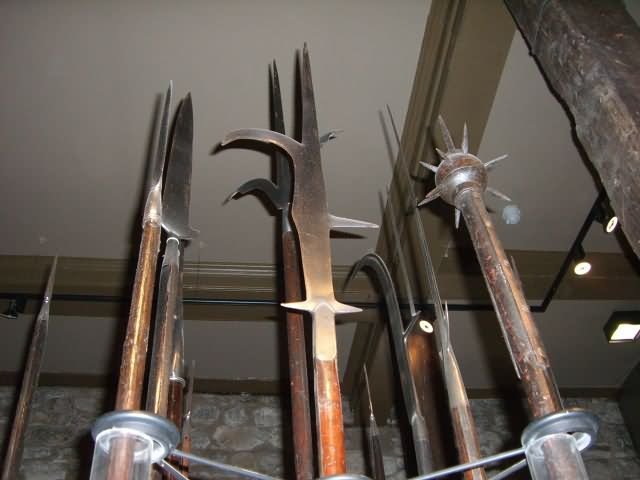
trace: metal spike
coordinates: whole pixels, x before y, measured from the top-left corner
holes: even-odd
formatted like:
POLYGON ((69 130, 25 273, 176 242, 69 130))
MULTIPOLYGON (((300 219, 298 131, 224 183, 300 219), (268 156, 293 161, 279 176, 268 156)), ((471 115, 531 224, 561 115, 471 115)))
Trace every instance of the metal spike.
POLYGON ((344 132, 345 131, 341 129, 336 129, 338 130, 331 130, 327 132, 319 137, 319 140, 321 147, 332 140, 336 139, 340 133, 344 132))
POLYGON ((440 187, 435 187, 434 189, 429 192, 421 202, 419 202, 417 206, 422 206, 436 199, 440 196, 441 190, 440 192, 440 187))
POLYGON ((380 227, 378 225, 370 222, 347 218, 343 217, 339 217, 331 214, 329 214, 329 224, 331 229, 342 228, 371 228, 376 229, 380 227))
POLYGON ((460 219, 461 214, 459 209, 455 208, 455 225, 456 231, 459 227, 460 219))
POLYGON ((434 165, 430 164, 426 162, 420 161, 419 163, 423 166, 428 169, 434 173, 436 173, 438 169, 438 167, 434 165))
POLYGON ((466 122, 464 123, 463 132, 463 137, 462 141, 461 148, 464 153, 468 153, 469 143, 468 134, 468 130, 466 122))
POLYGON ((222 205, 226 205, 228 203, 232 200, 234 200, 239 193, 237 190, 230 194, 223 200, 222 205))
POLYGON ((443 138, 445 145, 447 148, 448 152, 452 152, 456 150, 452 137, 442 117, 442 116, 438 115, 438 122, 443 138))
POLYGON ((485 168, 489 170, 494 167, 497 163, 507 158, 508 158, 508 154, 504 154, 489 161, 484 164, 485 168))
POLYGON ((491 187, 487 187, 486 190, 490 193, 496 197, 508 202, 512 201, 508 196, 495 189, 491 187))

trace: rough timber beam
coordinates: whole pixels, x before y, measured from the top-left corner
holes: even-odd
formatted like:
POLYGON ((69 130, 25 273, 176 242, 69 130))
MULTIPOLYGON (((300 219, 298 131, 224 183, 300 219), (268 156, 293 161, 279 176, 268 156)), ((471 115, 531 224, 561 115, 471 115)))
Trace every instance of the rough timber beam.
MULTIPOLYGON (((424 175, 424 169, 417 169, 419 160, 435 163, 433 136, 430 129, 441 112, 459 131, 453 131, 454 135, 460 133, 464 122, 468 123, 471 133, 470 144, 475 150, 480 143, 515 29, 507 10, 501 0, 432 0, 401 140, 402 156, 409 172, 424 175)), ((385 325, 382 335, 372 334, 370 325, 358 325, 347 371, 357 376, 363 362, 367 363, 372 381, 372 396, 376 399, 374 409, 379 420, 387 418, 394 401, 393 374, 388 336, 385 325), (361 338, 380 339, 374 344, 356 344, 361 338)), ((444 217, 434 210, 425 209, 420 212, 435 264, 438 266, 451 236, 451 214, 444 217)), ((417 297, 422 301, 428 301, 424 272, 415 235, 411 233, 412 220, 399 211, 395 216, 405 220, 410 241, 405 246, 408 260, 413 269, 417 297)), ((407 204, 409 188, 413 189, 417 198, 421 198, 429 184, 414 181, 408 182, 405 172, 396 167, 391 190, 396 208, 407 204)), ((376 250, 389 259, 388 235, 382 231, 376 250)), ((423 374, 433 377, 436 371, 426 355, 421 363, 426 369, 423 374)), ((428 356, 432 354, 433 346, 429 343, 419 350, 428 356)), ((420 392, 421 396, 428 396, 430 392, 420 392)), ((356 385, 362 380, 355 378, 356 385)), ((362 391, 356 387, 353 392, 362 391)))
POLYGON ((549 84, 569 110, 575 123, 576 134, 590 160, 595 167, 606 190, 613 208, 618 215, 624 232, 636 255, 640 256, 640 83, 637 78, 640 73, 640 29, 628 13, 621 0, 574 0, 570 1, 548 0, 505 0, 549 84))

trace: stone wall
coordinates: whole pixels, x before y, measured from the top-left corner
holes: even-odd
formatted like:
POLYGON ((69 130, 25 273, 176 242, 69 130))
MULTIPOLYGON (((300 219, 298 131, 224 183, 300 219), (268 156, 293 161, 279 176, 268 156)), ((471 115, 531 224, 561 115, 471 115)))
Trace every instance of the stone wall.
MULTIPOLYGON (((284 478, 292 478, 289 446, 283 441, 282 430, 287 431, 287 417, 283 415, 279 399, 275 397, 240 395, 213 395, 195 394, 194 399, 193 424, 193 450, 197 454, 284 478)), ((100 389, 90 389, 42 387, 38 390, 26 440, 21 478, 32 480, 88 479, 93 445, 89 432, 90 426, 99 413, 110 409, 112 402, 100 389)), ((569 406, 580 406, 588 408, 600 417, 602 425, 599 441, 586 455, 587 467, 593 479, 640 479, 640 462, 634 450, 615 401, 604 399, 572 399, 567 402, 569 406)), ((499 399, 472 400, 473 412, 477 422, 483 453, 490 454, 518 446, 518 433, 527 422, 520 405, 509 404, 509 408, 499 399)), ((380 428, 386 474, 390 480, 405 479, 402 442, 396 421, 392 421, 380 428)), ((350 472, 365 472, 366 439, 345 404, 345 420, 348 468, 350 472)), ((5 435, 9 428, 12 415, 14 389, 3 387, 0 391, 0 427, 5 435)), ((191 477, 197 479, 227 478, 209 469, 194 466, 191 477)))

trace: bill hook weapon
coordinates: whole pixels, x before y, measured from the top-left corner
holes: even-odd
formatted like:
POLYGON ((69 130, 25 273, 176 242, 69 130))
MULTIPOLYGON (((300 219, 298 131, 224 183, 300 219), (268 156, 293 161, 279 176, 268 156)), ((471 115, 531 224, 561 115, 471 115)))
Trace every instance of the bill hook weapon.
POLYGON ((321 165, 320 148, 308 50, 305 44, 301 58, 302 143, 271 130, 251 129, 237 130, 228 134, 221 143, 221 147, 238 140, 251 140, 273 145, 285 151, 291 159, 294 173, 294 185, 291 215, 297 231, 304 277, 306 298, 302 301, 282 304, 287 308, 308 312, 312 315, 314 376, 320 475, 327 476, 342 473, 346 470, 342 410, 337 362, 337 351, 335 331, 335 314, 357 312, 361 309, 338 302, 335 298, 332 280, 329 230, 333 227, 373 227, 373 224, 333 216, 328 213, 326 195, 321 165))
MULTIPOLYGON (((313 476, 313 456, 310 405, 303 314, 289 309, 286 313, 286 328, 287 332, 290 388, 295 471, 297 480, 311 480, 313 476)), ((246 182, 230 195, 231 199, 256 191, 262 192, 280 213, 285 302, 296 302, 302 299, 301 279, 299 265, 299 258, 293 230, 289 220, 291 195, 291 174, 288 159, 277 149, 274 153, 276 184, 265 178, 252 179, 246 182)), ((285 135, 285 129, 278 71, 274 60, 270 70, 271 78, 272 128, 277 132, 285 135)), ((336 133, 331 132, 325 136, 327 141, 335 137, 336 133)))

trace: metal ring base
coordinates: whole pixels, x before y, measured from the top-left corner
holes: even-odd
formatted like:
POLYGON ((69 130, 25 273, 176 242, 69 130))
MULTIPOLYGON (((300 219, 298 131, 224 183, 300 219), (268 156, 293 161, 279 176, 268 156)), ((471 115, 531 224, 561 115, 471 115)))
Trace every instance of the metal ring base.
POLYGON ((166 457, 176 446, 180 440, 180 435, 176 426, 166 418, 144 411, 127 410, 125 411, 114 411, 106 413, 97 419, 92 428, 92 435, 95 440, 100 433, 107 430, 117 428, 133 430, 149 436, 153 442, 152 463, 155 463, 166 457))
POLYGON ((582 409, 569 409, 550 414, 535 420, 528 425, 524 430, 521 436, 521 442, 524 447, 537 440, 548 435, 563 433, 570 433, 576 438, 577 448, 581 451, 593 445, 596 441, 599 428, 599 421, 597 417, 589 411, 582 409))

